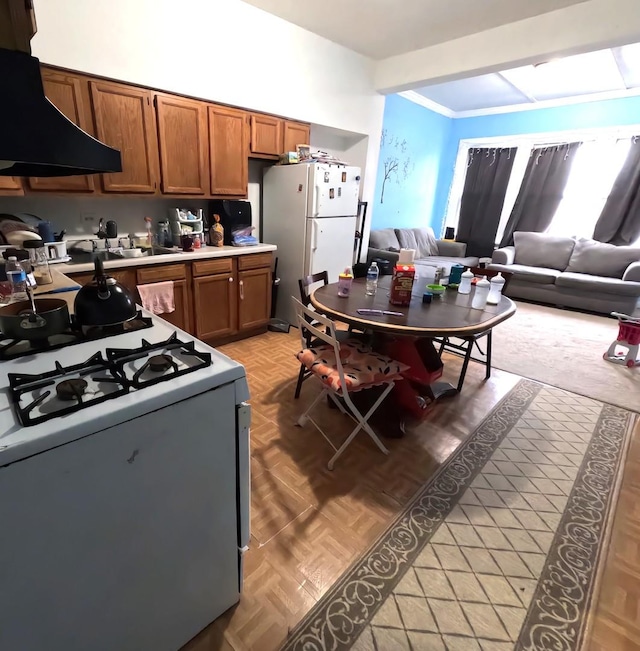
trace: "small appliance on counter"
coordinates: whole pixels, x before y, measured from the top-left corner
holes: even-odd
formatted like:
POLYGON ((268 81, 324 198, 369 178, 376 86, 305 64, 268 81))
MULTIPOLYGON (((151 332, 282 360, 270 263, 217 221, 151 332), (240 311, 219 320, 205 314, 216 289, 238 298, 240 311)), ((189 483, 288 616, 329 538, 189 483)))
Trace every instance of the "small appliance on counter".
MULTIPOLYGON (((208 209, 205 221, 205 226, 207 233, 214 224, 214 214, 220 215, 220 223, 224 230, 223 244, 229 246, 234 245, 233 234, 243 231, 247 231, 251 234, 252 222, 252 207, 250 202, 246 200, 213 200, 209 202, 208 209)), ((253 243, 258 244, 257 240, 253 243)))

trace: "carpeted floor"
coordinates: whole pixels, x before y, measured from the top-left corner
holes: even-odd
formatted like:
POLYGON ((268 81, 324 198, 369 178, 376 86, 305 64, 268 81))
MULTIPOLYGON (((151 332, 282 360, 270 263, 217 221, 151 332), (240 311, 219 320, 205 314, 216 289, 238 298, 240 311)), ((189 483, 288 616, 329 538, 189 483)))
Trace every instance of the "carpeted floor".
POLYGON ((615 319, 533 304, 520 301, 515 315, 495 328, 493 334, 493 366, 500 369, 604 402, 635 411, 640 411, 640 366, 632 369, 605 361, 601 358, 618 334, 618 323, 615 319))
POLYGON ((282 648, 287 651, 353 650, 362 651, 502 651, 556 648, 571 651, 580 648, 602 553, 606 545, 613 503, 634 417, 629 411, 522 379, 442 469, 413 499, 405 511, 361 559, 336 583, 296 629, 282 648))

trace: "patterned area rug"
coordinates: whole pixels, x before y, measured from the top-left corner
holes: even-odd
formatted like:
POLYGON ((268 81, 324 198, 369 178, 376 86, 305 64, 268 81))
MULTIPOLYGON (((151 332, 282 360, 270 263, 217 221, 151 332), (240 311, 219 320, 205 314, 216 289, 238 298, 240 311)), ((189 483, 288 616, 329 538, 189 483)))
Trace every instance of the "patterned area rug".
POLYGON ((580 648, 597 574, 598 562, 606 541, 614 496, 634 417, 626 410, 523 379, 423 489, 418 493, 401 516, 370 549, 327 593, 293 632, 282 648, 287 651, 343 650, 376 651, 492 651, 550 649, 571 651, 580 648))

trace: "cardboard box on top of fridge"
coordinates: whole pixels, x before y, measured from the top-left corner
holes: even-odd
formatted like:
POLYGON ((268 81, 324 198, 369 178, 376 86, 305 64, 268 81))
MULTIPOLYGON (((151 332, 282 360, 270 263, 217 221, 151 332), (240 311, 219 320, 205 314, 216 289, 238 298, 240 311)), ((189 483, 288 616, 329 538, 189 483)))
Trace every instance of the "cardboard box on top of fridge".
POLYGON ((392 305, 409 306, 411 301, 411 297, 415 274, 415 267, 413 263, 403 264, 398 261, 394 267, 391 285, 390 296, 389 300, 392 305))

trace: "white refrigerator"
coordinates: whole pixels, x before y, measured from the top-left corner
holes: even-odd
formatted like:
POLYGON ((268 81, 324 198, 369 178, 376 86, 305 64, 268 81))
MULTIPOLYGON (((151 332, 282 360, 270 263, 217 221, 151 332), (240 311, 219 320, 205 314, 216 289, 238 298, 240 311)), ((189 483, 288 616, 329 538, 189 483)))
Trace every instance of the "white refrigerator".
POLYGON ((336 282, 341 271, 353 264, 354 248, 361 174, 361 168, 336 164, 311 163, 294 165, 274 166, 265 171, 263 186, 262 241, 277 245, 279 286, 276 316, 295 325, 295 317, 290 296, 299 297, 298 280, 304 276, 327 270, 330 282, 336 282))

